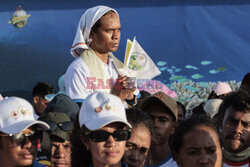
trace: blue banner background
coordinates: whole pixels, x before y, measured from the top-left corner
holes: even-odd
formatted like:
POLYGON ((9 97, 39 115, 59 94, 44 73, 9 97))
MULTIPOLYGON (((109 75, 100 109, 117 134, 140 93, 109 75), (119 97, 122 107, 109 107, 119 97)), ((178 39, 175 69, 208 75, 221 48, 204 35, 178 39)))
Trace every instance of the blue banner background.
POLYGON ((183 82, 190 80, 198 82, 235 80, 239 81, 243 78, 244 74, 250 71, 250 30, 250 3, 247 1, 196 1, 170 1, 160 0, 154 1, 144 0, 126 1, 122 2, 113 0, 101 2, 97 0, 89 1, 77 0, 73 1, 59 0, 44 1, 18 0, 7 1, 7 0, 0 1, 0 31, 0 93, 5 92, 15 92, 19 91, 28 95, 37 81, 46 81, 52 83, 56 88, 58 78, 65 72, 69 64, 73 61, 73 57, 69 53, 76 31, 79 19, 86 9, 98 5, 107 5, 116 9, 120 15, 122 27, 122 36, 119 48, 115 54, 122 62, 125 52, 126 39, 136 36, 137 40, 144 49, 157 65, 162 72, 156 79, 168 84, 174 81, 183 82), (20 30, 16 28, 8 22, 19 4, 31 15, 26 26, 20 30))

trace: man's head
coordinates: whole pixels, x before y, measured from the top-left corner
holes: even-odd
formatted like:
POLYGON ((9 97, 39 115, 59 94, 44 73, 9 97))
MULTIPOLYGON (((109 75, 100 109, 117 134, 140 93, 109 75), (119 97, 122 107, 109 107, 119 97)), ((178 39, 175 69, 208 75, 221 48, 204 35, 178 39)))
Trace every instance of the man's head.
POLYGON ((222 139, 223 145, 226 150, 230 152, 237 153, 242 151, 246 149, 250 146, 250 92, 248 91, 236 91, 238 92, 233 92, 232 94, 225 98, 225 99, 221 105, 219 112, 220 119, 221 117, 222 119, 222 125, 221 123, 222 131, 222 139))
POLYGON ((185 120, 186 110, 185 106, 184 106, 181 102, 177 101, 178 116, 178 122, 185 120))
POLYGON ((240 89, 243 89, 250 90, 250 73, 249 73, 245 74, 245 75, 242 80, 240 87, 240 89))
POLYGON ((0 101, 0 160, 1 158, 0 166, 31 166, 35 158, 36 154, 37 147, 37 143, 40 138, 41 141, 41 131, 37 128, 48 129, 49 127, 47 124, 41 121, 37 121, 34 116, 34 110, 31 104, 25 100, 21 98, 15 97, 10 97, 0 101))
POLYGON ((159 145, 161 144, 168 143, 168 141, 170 134, 174 132, 175 123, 176 123, 178 115, 177 105, 176 101, 164 93, 162 92, 158 92, 154 94, 153 95, 146 98, 142 101, 139 107, 141 110, 147 113, 152 116, 154 120, 155 130, 155 144, 159 145))
POLYGON ((34 87, 32 91, 32 96, 33 100, 32 104, 34 108, 37 115, 42 115, 47 105, 50 101, 44 98, 48 94, 55 94, 55 91, 53 86, 49 83, 42 82, 38 82, 34 87))
POLYGON ((43 115, 38 119, 43 121, 50 125, 50 129, 48 132, 49 136, 50 134, 51 142, 51 165, 52 167, 56 167, 62 165, 69 167, 71 166, 71 148, 70 135, 73 128, 73 123, 70 119, 68 115, 64 113, 54 112, 50 112, 48 113, 43 115))

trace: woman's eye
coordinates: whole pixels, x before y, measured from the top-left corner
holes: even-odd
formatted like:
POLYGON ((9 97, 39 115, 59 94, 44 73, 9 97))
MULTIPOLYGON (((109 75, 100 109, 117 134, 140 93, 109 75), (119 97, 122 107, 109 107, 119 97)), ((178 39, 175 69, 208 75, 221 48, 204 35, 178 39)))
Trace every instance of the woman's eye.
POLYGON ((187 153, 190 155, 197 155, 198 153, 198 151, 194 150, 190 151, 187 153))
POLYGON ((67 144, 63 146, 66 148, 71 148, 73 146, 69 144, 67 144))
POLYGON ((145 148, 141 148, 140 150, 141 154, 146 154, 148 151, 149 150, 145 148))
POLYGON ((52 144, 52 147, 58 148, 59 146, 60 145, 54 144, 52 144))
POLYGON ((159 121, 162 122, 167 122, 169 120, 165 118, 159 118, 159 121))
POLYGON ((131 144, 126 144, 126 146, 128 149, 132 149, 133 148, 131 144))
POLYGON ((216 152, 216 149, 209 149, 208 148, 207 153, 212 154, 216 152))
POLYGON ((105 31, 109 33, 113 31, 112 29, 108 29, 108 30, 105 31))

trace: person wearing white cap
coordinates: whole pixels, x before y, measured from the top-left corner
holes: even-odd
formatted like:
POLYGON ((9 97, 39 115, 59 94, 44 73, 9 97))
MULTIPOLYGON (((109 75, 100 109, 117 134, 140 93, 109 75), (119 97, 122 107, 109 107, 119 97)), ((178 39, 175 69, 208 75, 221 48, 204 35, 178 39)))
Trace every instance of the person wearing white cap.
POLYGON ((224 100, 218 99, 211 99, 209 100, 205 103, 205 104, 203 108, 206 113, 208 114, 211 119, 218 113, 219 109, 220 106, 223 101, 224 100))
POLYGON ((70 51, 72 56, 76 58, 69 66, 65 75, 65 82, 66 92, 75 102, 82 103, 85 98, 90 94, 97 91, 111 93, 120 97, 123 101, 126 99, 130 100, 135 97, 133 94, 135 90, 133 86, 134 84, 129 77, 123 76, 119 74, 119 69, 122 69, 123 65, 112 53, 117 50, 120 40, 120 32, 121 26, 119 16, 116 10, 106 6, 95 6, 97 7, 90 8, 83 14, 79 22, 77 32, 72 47, 70 51))
POLYGON ((49 129, 49 125, 41 121, 37 121, 34 116, 35 116, 34 110, 31 104, 27 101, 21 98, 15 97, 10 97, 4 99, 0 101, 0 160, 0 167, 14 167, 43 166, 35 161, 36 151, 37 147, 37 143, 41 140, 40 135, 41 130, 45 130, 49 129))
POLYGON ((117 96, 110 94, 102 92, 97 92, 88 96, 84 101, 81 108, 78 116, 75 122, 74 127, 71 138, 72 148, 72 167, 77 167, 88 166, 98 167, 103 166, 108 167, 110 166, 115 167, 119 167, 126 166, 126 164, 121 163, 122 156, 124 155, 126 142, 130 137, 131 133, 131 126, 128 122, 126 116, 125 109, 121 100, 117 96))
POLYGON ((230 93, 232 92, 232 90, 229 84, 225 82, 220 82, 220 81, 214 85, 212 89, 212 91, 209 96, 208 99, 208 100, 211 99, 222 99, 222 101, 225 97, 226 96, 230 93))

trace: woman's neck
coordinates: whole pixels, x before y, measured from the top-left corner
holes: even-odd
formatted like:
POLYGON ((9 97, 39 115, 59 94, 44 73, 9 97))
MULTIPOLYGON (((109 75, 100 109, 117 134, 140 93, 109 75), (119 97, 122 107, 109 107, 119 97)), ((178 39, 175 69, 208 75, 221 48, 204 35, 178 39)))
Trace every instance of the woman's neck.
POLYGON ((106 164, 102 164, 97 162, 93 162, 93 167, 122 167, 122 166, 121 162, 118 163, 114 165, 106 164))
POLYGON ((108 55, 110 54, 106 53, 102 53, 95 50, 93 50, 97 56, 101 59, 103 63, 108 64, 108 55))
POLYGON ((20 166, 12 164, 6 162, 1 159, 0 166, 1 167, 31 167, 31 165, 27 166, 20 166))

